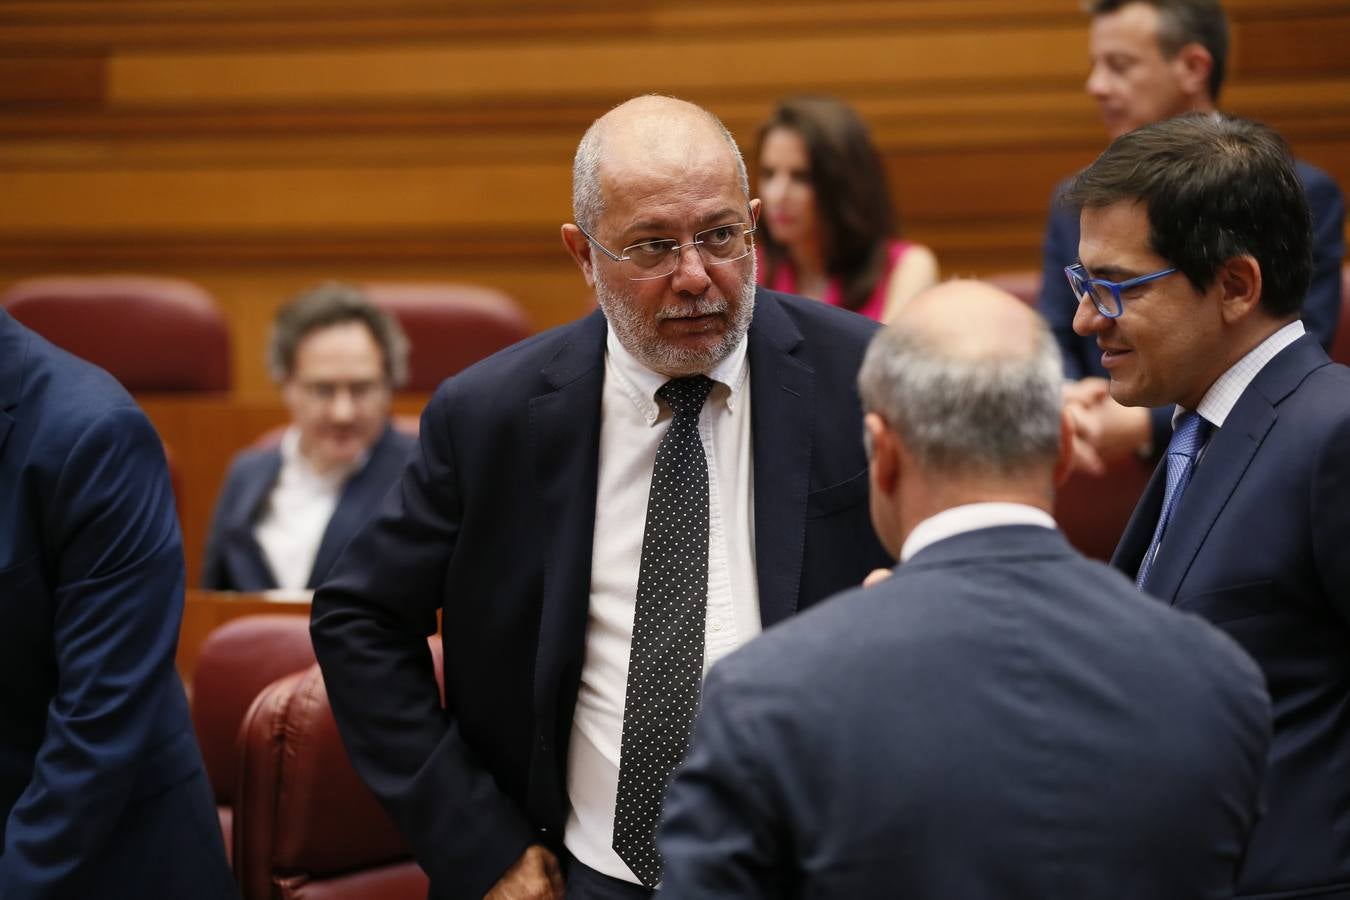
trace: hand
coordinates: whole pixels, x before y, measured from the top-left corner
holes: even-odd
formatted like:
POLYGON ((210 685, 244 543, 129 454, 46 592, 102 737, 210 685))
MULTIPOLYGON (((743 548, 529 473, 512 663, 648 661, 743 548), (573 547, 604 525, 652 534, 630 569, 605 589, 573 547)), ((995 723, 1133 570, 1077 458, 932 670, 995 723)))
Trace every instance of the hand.
POLYGON ((1087 459, 1083 469, 1101 475, 1106 465, 1135 454, 1149 443, 1152 433, 1149 410, 1145 407, 1125 407, 1115 401, 1109 394, 1109 384, 1105 379, 1090 377, 1065 387, 1064 397, 1066 405, 1072 412, 1076 424, 1075 463, 1077 468, 1079 439, 1087 444, 1096 455, 1099 467, 1094 469, 1092 459, 1087 459))
POLYGON ((863 588, 869 588, 875 586, 893 575, 893 569, 878 568, 871 571, 865 578, 862 584, 863 588))
POLYGON ((542 845, 530 845, 522 855, 502 876, 483 900, 563 900, 565 888, 558 861, 554 854, 542 845))

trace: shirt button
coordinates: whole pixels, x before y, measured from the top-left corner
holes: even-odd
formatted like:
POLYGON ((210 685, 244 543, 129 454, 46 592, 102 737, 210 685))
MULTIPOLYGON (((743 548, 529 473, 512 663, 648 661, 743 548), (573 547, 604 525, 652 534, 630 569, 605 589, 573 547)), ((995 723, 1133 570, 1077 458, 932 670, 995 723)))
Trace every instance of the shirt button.
POLYGON ((715 632, 720 632, 723 627, 721 621, 714 621, 712 624, 712 630, 715 632))

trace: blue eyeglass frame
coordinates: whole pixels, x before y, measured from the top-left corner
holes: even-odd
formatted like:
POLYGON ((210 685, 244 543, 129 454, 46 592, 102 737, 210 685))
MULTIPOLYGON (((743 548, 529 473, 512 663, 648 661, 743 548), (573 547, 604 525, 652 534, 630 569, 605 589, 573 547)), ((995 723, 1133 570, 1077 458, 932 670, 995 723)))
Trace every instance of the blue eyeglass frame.
POLYGON ((1064 272, 1077 299, 1080 303, 1085 293, 1089 295, 1095 308, 1103 317, 1115 319, 1123 313, 1123 302, 1121 291, 1141 285, 1177 272, 1178 268, 1170 267, 1120 282, 1114 282, 1109 280, 1089 277, 1086 270, 1080 262, 1064 267, 1064 272), (1114 310, 1106 308, 1096 290, 1087 290, 1092 286, 1099 286, 1109 289, 1115 304, 1114 310))

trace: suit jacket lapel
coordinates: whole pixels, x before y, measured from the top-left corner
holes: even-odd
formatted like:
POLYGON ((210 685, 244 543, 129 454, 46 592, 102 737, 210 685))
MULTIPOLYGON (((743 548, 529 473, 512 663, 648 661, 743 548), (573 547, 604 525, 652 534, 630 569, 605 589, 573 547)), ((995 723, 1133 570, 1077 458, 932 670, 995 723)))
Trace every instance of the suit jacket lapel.
POLYGON ((749 333, 748 351, 751 379, 754 480, 755 561, 762 623, 765 627, 789 617, 797 608, 805 538, 806 509, 812 454, 812 410, 814 406, 815 372, 793 354, 803 341, 802 334, 775 299, 760 292, 749 333))
POLYGON ((1129 519, 1111 559, 1111 565, 1121 571, 1133 580, 1136 576, 1145 553, 1150 545, 1153 532, 1160 514, 1166 483, 1166 466, 1165 457, 1157 466, 1129 519))
POLYGON ((371 454, 359 471, 355 472, 343 487, 337 504, 323 534, 308 581, 308 588, 315 589, 327 575, 341 552, 389 487, 389 481, 378 476, 386 473, 391 462, 384 458, 393 451, 392 425, 386 424, 383 432, 371 449, 371 454))
POLYGON ((1266 365, 1242 394, 1223 425, 1211 438, 1171 520, 1149 578, 1148 589, 1150 593, 1174 602, 1180 585, 1210 531, 1278 417, 1277 407, 1315 368, 1330 363, 1325 353, 1311 337, 1305 336, 1281 352, 1266 365))
POLYGON ((538 508, 534 513, 543 531, 542 607, 535 679, 535 711, 543 735, 554 735, 561 744, 560 708, 566 706, 562 719, 569 723, 573 696, 561 696, 561 689, 575 690, 584 656, 596 500, 604 350, 606 327, 603 315, 597 311, 579 324, 571 338, 540 372, 551 390, 529 400, 529 449, 538 508))

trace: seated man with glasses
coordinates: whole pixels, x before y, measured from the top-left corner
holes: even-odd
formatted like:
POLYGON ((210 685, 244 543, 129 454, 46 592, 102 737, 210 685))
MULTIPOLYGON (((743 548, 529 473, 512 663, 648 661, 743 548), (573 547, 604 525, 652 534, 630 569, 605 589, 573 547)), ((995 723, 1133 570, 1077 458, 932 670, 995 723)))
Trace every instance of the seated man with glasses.
POLYGON ((1280 136, 1255 122, 1190 113, 1122 135, 1069 186, 1068 200, 1081 209, 1080 265, 1068 268, 1069 283, 1079 299, 1073 328, 1096 341, 1115 401, 1130 407, 1170 407, 1174 429, 1165 456, 1131 518, 1112 561, 1148 594, 1212 621, 1235 638, 1263 669, 1274 713, 1273 742, 1265 787, 1266 813, 1254 831, 1239 874, 1237 896, 1350 898, 1350 717, 1350 551, 1350 369, 1333 363, 1300 318, 1314 258, 1309 203, 1280 136))
POLYGON ((390 423, 391 389, 406 379, 408 342, 396 320, 373 305, 358 288, 330 282, 300 296, 277 312, 268 349, 269 366, 294 420, 278 443, 244 451, 232 463, 216 505, 203 568, 202 586, 209 589, 245 591, 314 589, 327 575, 342 548, 369 516, 408 461, 416 445, 415 438, 395 430, 390 423))
POLYGON ((312 634, 340 728, 357 769, 389 811, 442 898, 646 898, 662 877, 653 837, 669 775, 683 758, 706 667, 765 628, 865 577, 888 560, 869 526, 861 408, 853 382, 875 322, 817 302, 755 288, 753 245, 759 200, 751 200, 744 161, 730 134, 710 112, 674 98, 646 96, 622 104, 595 122, 580 141, 573 165, 573 224, 562 225, 563 242, 599 301, 598 312, 507 349, 444 383, 423 414, 420 457, 315 595, 312 634), (440 612, 445 658, 443 711, 426 642, 440 612))

